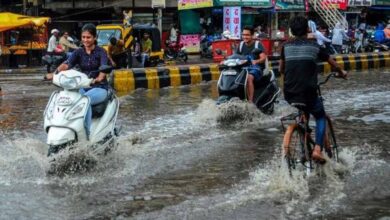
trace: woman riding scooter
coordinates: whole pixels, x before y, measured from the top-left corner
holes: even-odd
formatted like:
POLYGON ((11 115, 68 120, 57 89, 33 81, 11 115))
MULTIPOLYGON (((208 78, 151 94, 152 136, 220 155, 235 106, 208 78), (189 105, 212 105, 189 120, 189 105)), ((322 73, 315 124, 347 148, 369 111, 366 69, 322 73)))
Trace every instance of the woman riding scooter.
MULTIPOLYGON (((72 68, 77 65, 82 73, 86 74, 90 78, 94 78, 91 84, 91 88, 85 89, 80 89, 80 93, 84 95, 89 97, 90 101, 90 105, 85 119, 85 127, 87 132, 87 136, 89 137, 91 124, 92 120, 92 110, 91 106, 103 102, 107 98, 108 92, 108 83, 106 78, 106 74, 98 71, 100 66, 107 65, 108 63, 108 58, 106 53, 104 49, 96 45, 96 39, 97 33, 96 28, 93 24, 85 24, 82 28, 82 32, 81 36, 83 47, 80 48, 74 51, 67 61, 66 61, 58 67, 54 74, 58 72, 64 71, 72 68)), ((48 74, 46 79, 53 79, 53 74, 48 74)))

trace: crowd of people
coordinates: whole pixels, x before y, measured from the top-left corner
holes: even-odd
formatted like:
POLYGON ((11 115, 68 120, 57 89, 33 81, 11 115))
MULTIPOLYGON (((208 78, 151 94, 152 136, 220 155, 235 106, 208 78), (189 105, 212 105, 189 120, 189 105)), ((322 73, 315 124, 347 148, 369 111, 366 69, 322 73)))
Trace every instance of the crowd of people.
POLYGON ((335 27, 331 30, 328 29, 326 25, 322 25, 318 26, 314 20, 310 19, 308 21, 309 30, 310 30, 309 36, 316 39, 317 43, 322 47, 327 49, 330 54, 352 53, 365 52, 372 52, 374 47, 380 43, 382 50, 387 50, 390 46, 390 20, 386 26, 383 22, 378 22, 376 26, 367 25, 366 21, 364 19, 360 19, 360 23, 357 25, 352 25, 347 28, 340 22, 336 23, 335 27))

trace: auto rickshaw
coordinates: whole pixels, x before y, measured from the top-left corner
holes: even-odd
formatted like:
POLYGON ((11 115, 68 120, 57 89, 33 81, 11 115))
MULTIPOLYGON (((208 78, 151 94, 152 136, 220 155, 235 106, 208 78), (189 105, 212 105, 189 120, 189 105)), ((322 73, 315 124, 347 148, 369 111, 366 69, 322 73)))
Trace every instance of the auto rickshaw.
POLYGON ((126 25, 124 24, 103 24, 97 26, 97 41, 98 45, 102 47, 107 51, 110 40, 113 37, 124 41, 125 45, 127 65, 128 69, 133 67, 133 58, 138 56, 139 51, 135 51, 137 43, 140 46, 143 33, 148 32, 153 43, 152 46, 152 51, 146 66, 156 66, 163 62, 164 52, 161 48, 161 42, 160 31, 155 27, 151 25, 143 24, 126 25))
POLYGON ((130 68, 132 67, 132 57, 131 48, 134 42, 134 38, 131 34, 132 30, 132 25, 128 26, 123 24, 103 24, 97 26, 97 45, 103 47, 107 52, 108 50, 108 46, 111 38, 114 37, 119 40, 123 40, 125 45, 125 54, 127 63, 127 67, 130 68))
MULTIPOLYGON (((134 37, 134 41, 140 45, 141 45, 141 41, 145 32, 149 33, 151 41, 152 41, 152 50, 150 54, 149 61, 147 62, 147 66, 156 66, 164 63, 164 51, 161 47, 161 37, 160 32, 157 27, 151 25, 145 24, 136 24, 134 25, 133 26, 133 32, 132 36, 134 37)), ((140 51, 135 51, 136 54, 140 51)))

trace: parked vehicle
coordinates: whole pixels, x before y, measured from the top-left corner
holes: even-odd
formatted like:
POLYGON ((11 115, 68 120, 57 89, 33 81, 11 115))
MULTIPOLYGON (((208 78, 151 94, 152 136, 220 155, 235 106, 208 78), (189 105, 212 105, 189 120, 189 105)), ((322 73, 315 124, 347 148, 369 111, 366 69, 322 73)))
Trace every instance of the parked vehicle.
POLYGON ((107 51, 108 49, 109 41, 113 36, 117 39, 123 40, 125 45, 127 59, 127 67, 129 68, 133 67, 133 58, 138 56, 139 51, 134 51, 134 47, 138 44, 139 45, 143 35, 143 33, 148 32, 153 43, 152 48, 149 59, 146 66, 156 66, 161 63, 163 63, 164 51, 161 47, 161 37, 160 32, 157 27, 151 25, 145 24, 126 25, 122 24, 103 24, 97 26, 97 42, 99 46, 103 47, 107 51))
POLYGON ((166 44, 166 48, 164 53, 164 57, 169 60, 178 60, 183 62, 186 63, 188 59, 188 54, 187 56, 186 50, 183 44, 179 42, 175 42, 167 41, 166 44))
POLYGON ((213 58, 212 47, 213 38, 214 37, 205 35, 201 37, 200 48, 200 57, 203 58, 213 58))

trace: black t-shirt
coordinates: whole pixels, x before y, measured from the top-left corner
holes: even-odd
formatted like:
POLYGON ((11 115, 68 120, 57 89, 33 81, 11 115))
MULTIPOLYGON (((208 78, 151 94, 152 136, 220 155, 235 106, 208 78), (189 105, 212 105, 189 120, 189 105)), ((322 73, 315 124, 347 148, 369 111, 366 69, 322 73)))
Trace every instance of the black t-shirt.
POLYGON ((318 97, 317 90, 318 77, 317 74, 317 60, 325 61, 328 60, 329 56, 324 49, 319 46, 315 41, 304 39, 295 39, 285 43, 282 48, 281 54, 281 58, 285 63, 284 91, 285 99, 290 103, 311 103, 318 97))
MULTIPOLYGON (((254 42, 252 44, 248 46, 244 43, 239 42, 241 43, 238 46, 236 53, 238 54, 247 56, 248 55, 252 55, 252 51, 256 48, 256 41, 252 41, 254 42), (240 46, 242 43, 242 48, 240 52, 240 46)), ((257 49, 258 49, 262 52, 260 53, 264 52, 264 48, 261 42, 259 40, 258 43, 257 49)), ((265 66, 265 64, 263 63, 261 63, 260 66, 263 70, 265 66)), ((258 55, 255 59, 259 59, 258 55)))

